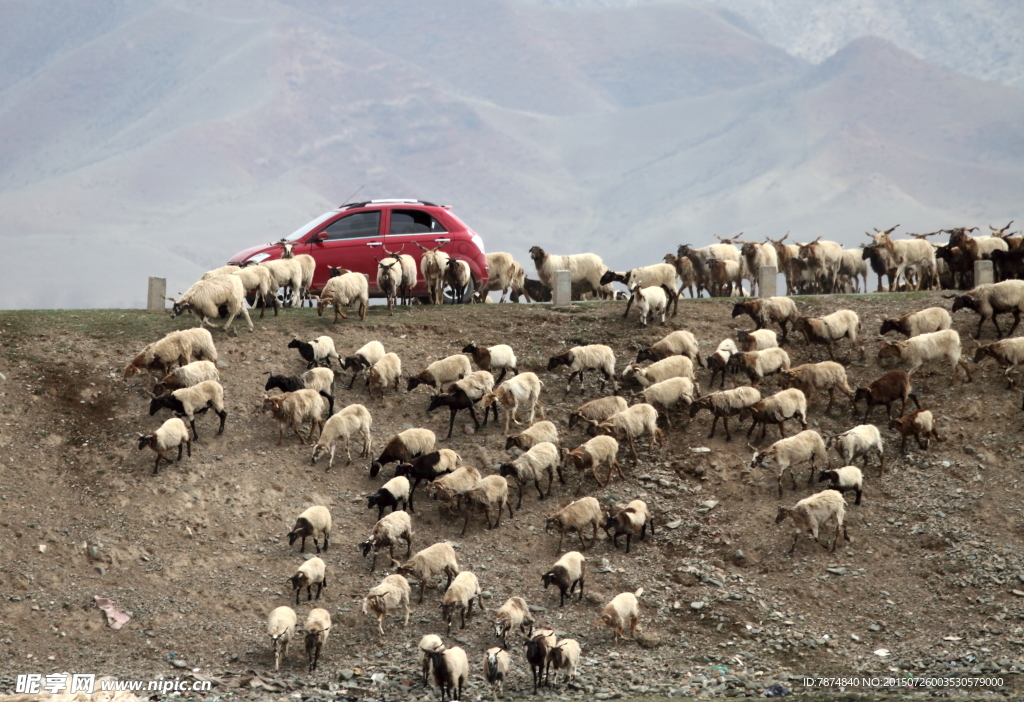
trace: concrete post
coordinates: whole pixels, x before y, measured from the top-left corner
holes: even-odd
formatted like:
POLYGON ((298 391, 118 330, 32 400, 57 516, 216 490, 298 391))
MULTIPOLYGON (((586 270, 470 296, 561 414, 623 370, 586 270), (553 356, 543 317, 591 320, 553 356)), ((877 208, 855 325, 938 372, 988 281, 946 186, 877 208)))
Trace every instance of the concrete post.
POLYGON ((772 297, 776 296, 777 284, 777 275, 778 271, 776 266, 761 266, 758 270, 757 280, 759 297, 764 298, 772 297))
POLYGON ((166 279, 159 277, 149 277, 148 284, 147 312, 157 314, 163 314, 166 309, 166 303, 165 299, 166 293, 166 279))
POLYGON ((979 260, 974 261, 974 285, 989 284, 994 283, 994 277, 993 264, 991 260, 979 260))
POLYGON ((570 306, 571 302, 571 273, 567 270, 555 270, 555 284, 552 293, 552 307, 558 307, 570 306))

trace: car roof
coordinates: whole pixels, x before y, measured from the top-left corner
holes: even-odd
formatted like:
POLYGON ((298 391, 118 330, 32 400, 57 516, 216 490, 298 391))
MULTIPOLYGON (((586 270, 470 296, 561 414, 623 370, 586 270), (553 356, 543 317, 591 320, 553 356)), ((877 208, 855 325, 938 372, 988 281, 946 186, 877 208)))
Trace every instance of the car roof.
POLYGON ((356 203, 344 204, 337 209, 345 210, 365 207, 375 205, 418 205, 426 207, 436 207, 448 209, 448 206, 438 205, 428 201, 423 201, 415 199, 379 199, 356 203))

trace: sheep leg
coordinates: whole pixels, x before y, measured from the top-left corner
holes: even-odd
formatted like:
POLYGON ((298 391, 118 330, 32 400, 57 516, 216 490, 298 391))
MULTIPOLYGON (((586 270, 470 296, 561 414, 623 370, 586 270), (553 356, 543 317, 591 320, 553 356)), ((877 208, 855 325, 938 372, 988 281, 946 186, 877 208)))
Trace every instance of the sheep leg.
POLYGON ((726 438, 727 442, 731 442, 731 434, 729 430, 728 421, 728 416, 723 416, 723 423, 726 433, 726 438))
MULTIPOLYGON (((830 400, 826 409, 826 414, 830 412, 833 406, 835 397, 834 392, 834 388, 829 388, 828 391, 830 400)), ((811 397, 808 397, 808 403, 811 397)))
POLYGON ((293 420, 292 425, 293 430, 296 435, 305 446, 307 443, 300 432, 298 420, 293 420))
POLYGON ((585 539, 582 532, 582 525, 576 529, 578 535, 581 542, 582 550, 586 551, 587 547, 586 544, 585 539))
POLYGON ((797 541, 800 535, 800 531, 798 529, 794 535, 793 543, 790 548, 786 554, 791 556, 794 552, 797 541))
POLYGON ((472 511, 472 504, 468 505, 467 504, 466 517, 463 528, 459 537, 464 536, 472 511))
POLYGON ((901 448, 901 454, 905 454, 906 452, 906 435, 902 435, 901 448))
POLYGON ((927 434, 923 443, 920 435, 918 432, 914 432, 914 436, 916 441, 918 445, 922 450, 926 450, 928 447, 928 443, 927 434))
POLYGON ((632 435, 626 435, 629 443, 633 458, 635 463, 638 463, 638 455, 636 451, 635 446, 632 435))
POLYGON ((634 299, 632 295, 628 299, 625 311, 623 315, 623 319, 627 318, 633 299, 634 299))
POLYGON ((1014 317, 1014 322, 1007 334, 1007 336, 1011 336, 1019 324, 1020 320, 1020 309, 1014 309, 1012 313, 1014 317))
POLYGON ((189 419, 193 436, 193 440, 198 443, 199 439, 197 431, 195 426, 194 417, 189 419))
MULTIPOLYGON (((544 499, 544 494, 541 488, 539 479, 535 479, 534 483, 539 495, 539 499, 544 499)), ((516 508, 519 509, 521 505, 522 489, 520 491, 520 500, 516 508)), ((550 490, 551 476, 549 473, 549 492, 550 490)))

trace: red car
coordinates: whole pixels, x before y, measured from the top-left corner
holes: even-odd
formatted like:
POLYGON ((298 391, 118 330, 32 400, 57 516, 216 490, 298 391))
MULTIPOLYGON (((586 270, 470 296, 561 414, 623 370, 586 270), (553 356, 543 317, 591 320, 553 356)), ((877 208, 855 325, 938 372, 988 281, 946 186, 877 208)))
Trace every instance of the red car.
MULTIPOLYGON (((450 256, 468 262, 478 288, 487 282, 488 271, 482 239, 456 216, 449 207, 418 200, 388 199, 350 204, 324 214, 285 237, 282 241, 294 243, 293 254, 310 254, 317 262, 312 285, 312 293, 321 290, 328 279, 330 267, 344 268, 369 275, 369 288, 371 297, 383 296, 376 284, 377 260, 386 258, 384 251, 413 255, 417 262, 417 282, 414 292, 424 302, 428 301, 426 283, 418 266, 423 252, 416 244, 431 249, 438 247, 450 256)), ((228 263, 259 262, 280 258, 283 251, 279 244, 267 244, 247 249, 232 257, 228 263)), ((467 292, 465 300, 470 300, 472 289, 467 292)))

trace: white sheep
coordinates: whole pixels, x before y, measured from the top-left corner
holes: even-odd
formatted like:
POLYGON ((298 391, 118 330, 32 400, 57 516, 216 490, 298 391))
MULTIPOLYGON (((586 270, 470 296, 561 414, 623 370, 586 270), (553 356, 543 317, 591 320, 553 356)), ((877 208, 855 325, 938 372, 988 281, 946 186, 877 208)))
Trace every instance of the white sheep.
POLYGON ((507 293, 510 288, 515 293, 526 297, 530 301, 529 295, 525 292, 525 272, 521 265, 514 260, 511 254, 500 252, 494 252, 485 255, 488 268, 488 284, 478 292, 487 300, 487 293, 491 291, 501 291, 501 296, 499 302, 505 302, 507 293))
POLYGON ((224 393, 223 388, 216 380, 206 380, 194 386, 175 390, 168 395, 152 398, 150 404, 150 417, 161 409, 167 408, 180 417, 188 418, 191 427, 194 440, 199 441, 194 421, 196 413, 203 413, 211 407, 221 420, 218 433, 222 435, 227 415, 224 405, 224 393))
POLYGON ((175 317, 186 312, 191 312, 200 322, 200 326, 207 325, 218 328, 210 319, 219 317, 219 309, 222 305, 227 307, 229 315, 223 329, 228 330, 237 315, 242 314, 246 320, 249 330, 253 331, 253 324, 245 306, 245 289, 241 281, 237 276, 230 275, 198 281, 177 299, 167 298, 173 302, 171 317, 175 317))
POLYGON ((580 482, 577 488, 576 495, 578 496, 582 488, 587 470, 590 470, 599 486, 603 487, 611 481, 613 470, 617 469, 621 479, 626 480, 617 458, 619 444, 615 439, 609 436, 601 435, 593 438, 571 451, 563 449, 565 462, 574 466, 580 475, 580 482), (597 469, 603 465, 608 465, 606 483, 601 483, 597 469))
POLYGON ((1014 323, 1007 334, 1011 336, 1019 323, 1020 318, 1024 311, 1024 280, 1005 280, 999 283, 978 285, 967 293, 954 296, 951 314, 961 309, 971 309, 979 315, 979 324, 974 338, 979 339, 984 320, 991 319, 997 331, 997 338, 1002 338, 1002 332, 998 325, 997 314, 1011 312, 1014 316, 1014 323))
POLYGON ((683 355, 688 357, 693 361, 702 366, 703 362, 699 354, 699 346, 695 336, 690 331, 678 330, 669 334, 649 347, 641 348, 638 352, 636 362, 639 363, 646 360, 652 361, 658 361, 673 355, 683 355))
POLYGON ((303 444, 311 443, 318 428, 322 431, 324 423, 323 416, 328 407, 327 403, 322 394, 316 391, 308 389, 302 389, 294 392, 281 394, 276 396, 263 395, 262 412, 270 411, 279 426, 279 438, 276 445, 282 445, 285 427, 290 424, 293 430, 303 444), (308 438, 304 438, 300 432, 299 427, 306 421, 310 421, 310 430, 308 438))
POLYGON ((752 293, 757 284, 758 273, 761 267, 766 266, 778 267, 777 253, 774 247, 769 243, 749 242, 742 242, 740 253, 751 282, 752 293))
POLYGON ((609 396, 586 402, 570 414, 568 421, 569 428, 574 427, 577 422, 583 421, 587 423, 595 421, 599 423, 628 408, 627 400, 619 396, 609 396))
POLYGON ((755 388, 747 386, 742 386, 733 389, 712 393, 696 399, 690 406, 689 414, 691 419, 702 409, 709 409, 713 415, 713 421, 708 438, 713 438, 718 419, 722 417, 728 443, 732 440, 728 425, 728 418, 739 414, 744 410, 761 400, 760 392, 755 388))
POLYGON ((514 375, 518 374, 517 361, 514 351, 510 346, 503 344, 487 347, 477 346, 475 342, 471 342, 463 348, 461 352, 470 354, 478 367, 482 370, 493 372, 502 371, 496 380, 497 384, 502 382, 507 371, 511 370, 514 375))
POLYGON ((346 357, 343 364, 343 370, 353 369, 353 374, 348 387, 350 390, 354 385, 355 379, 362 370, 369 369, 380 360, 385 354, 385 350, 382 344, 378 341, 374 340, 369 342, 361 347, 351 356, 346 357))
POLYGON ((888 318, 883 321, 879 334, 884 335, 891 331, 896 331, 903 334, 909 338, 932 332, 950 329, 952 325, 952 320, 948 311, 940 307, 932 307, 897 318, 888 318))
POLYGON ((536 409, 540 408, 542 418, 546 418, 543 404, 538 400, 543 384, 536 374, 531 372, 524 372, 500 384, 493 393, 486 394, 481 400, 481 405, 485 410, 497 401, 506 411, 504 433, 508 436, 510 419, 517 425, 522 425, 516 417, 520 408, 529 409, 527 424, 532 424, 534 420, 536 409))
POLYGON ((432 667, 431 658, 428 653, 444 650, 444 646, 441 637, 435 634, 427 634, 422 637, 417 647, 419 652, 419 658, 422 669, 422 681, 425 687, 428 684, 432 667))
POLYGON ((845 500, 839 492, 832 490, 825 490, 798 501, 792 508, 779 507, 775 524, 780 524, 788 517, 792 520, 796 528, 792 545, 787 554, 792 555, 799 537, 805 531, 809 532, 815 541, 827 549, 819 540, 819 529, 834 520, 836 524, 836 535, 831 548, 834 553, 841 530, 845 540, 852 543, 844 523, 845 511, 845 500))
POLYGON ((904 416, 890 420, 889 428, 898 432, 902 436, 901 447, 901 454, 906 452, 906 440, 909 435, 913 434, 920 448, 926 451, 929 443, 929 436, 933 437, 938 441, 943 441, 938 434, 933 423, 934 419, 931 411, 919 409, 904 416), (922 433, 925 439, 922 443, 922 433))
POLYGON ((258 264, 268 269, 274 278, 274 291, 284 287, 292 291, 287 303, 294 306, 296 301, 296 295, 300 294, 304 278, 304 272, 301 263, 294 259, 275 259, 262 262, 258 264))
POLYGON ((845 463, 850 464, 859 457, 863 457, 864 467, 866 471, 870 453, 877 452, 880 464, 879 477, 884 473, 884 448, 880 432, 874 424, 862 424, 829 439, 828 446, 835 444, 838 454, 845 463))
POLYGON ((570 274, 572 299, 579 299, 585 293, 600 294, 602 287, 600 280, 607 269, 600 257, 591 253, 568 255, 550 255, 537 245, 530 249, 530 255, 535 264, 539 280, 548 287, 555 288, 555 270, 568 270, 570 274))
POLYGON ((647 403, 639 403, 625 410, 602 422, 598 426, 598 430, 603 433, 627 439, 635 462, 639 461, 635 446, 634 439, 647 435, 651 437, 648 450, 653 451, 656 441, 660 443, 662 451, 664 450, 664 438, 662 430, 657 427, 658 411, 647 403))
POLYGON ((595 625, 607 625, 613 629, 613 641, 617 645, 620 638, 624 639, 624 629, 629 625, 631 638, 635 639, 639 626, 639 614, 638 599, 642 594, 644 589, 640 588, 633 593, 626 592, 615 596, 599 613, 595 625))
POLYGON ((785 438, 784 422, 789 419, 797 419, 801 424, 803 429, 808 429, 806 396, 798 389, 793 388, 783 390, 740 411, 740 422, 751 416, 753 420, 747 435, 748 439, 758 424, 763 425, 760 440, 764 439, 768 424, 775 424, 779 429, 781 437, 785 438))
POLYGON ((566 531, 576 531, 581 541, 582 550, 586 551, 587 547, 583 534, 583 529, 587 526, 591 526, 593 530, 591 544, 596 543, 597 530, 601 524, 602 511, 599 503, 595 497, 587 496, 573 502, 560 510, 545 520, 545 534, 553 526, 560 532, 560 539, 556 548, 556 554, 561 551, 562 542, 566 531))
POLYGON ((646 402, 657 409, 660 415, 665 416, 667 427, 671 430, 670 410, 682 403, 686 410, 699 394, 694 382, 685 377, 675 377, 650 385, 643 390, 642 394, 646 402))
POLYGON ((312 506, 300 514, 289 534, 289 546, 293 545, 296 540, 301 537, 300 553, 304 551, 305 542, 307 537, 311 537, 318 553, 322 552, 318 542, 318 537, 323 537, 324 543, 324 552, 328 551, 331 526, 332 522, 330 512, 326 506, 312 506))
POLYGON ((167 391, 187 387, 191 387, 208 380, 219 381, 220 377, 216 364, 210 361, 195 361, 173 370, 165 376, 154 386, 152 391, 154 395, 160 395, 167 391))
POLYGON ((442 390, 446 384, 450 384, 467 376, 473 371, 468 358, 461 354, 455 354, 429 364, 425 370, 414 376, 410 377, 407 386, 407 391, 412 391, 421 384, 427 385, 442 390))
POLYGON ((469 490, 476 486, 483 478, 475 466, 463 465, 450 473, 442 476, 429 483, 427 490, 429 495, 440 502, 440 507, 446 508, 450 513, 454 513, 454 508, 460 503, 463 495, 469 490))
POLYGON ((559 443, 559 437, 556 425, 550 421, 544 420, 535 424, 518 434, 507 438, 505 446, 505 450, 509 450, 515 448, 525 451, 542 442, 549 442, 557 446, 559 443))
POLYGON ((294 243, 281 243, 282 250, 281 260, 294 260, 299 266, 302 273, 302 277, 299 292, 300 305, 307 298, 307 294, 312 285, 316 264, 316 260, 310 254, 303 254, 295 255, 293 251, 294 243))
POLYGON ((379 636, 384 636, 382 623, 386 615, 401 605, 405 607, 405 617, 403 626, 407 626, 411 612, 410 605, 410 597, 411 589, 406 579, 402 575, 393 574, 384 578, 380 584, 368 591, 367 595, 363 600, 363 613, 376 615, 378 623, 379 636))
POLYGON ((331 625, 331 619, 328 611, 321 608, 313 608, 308 615, 304 627, 306 631, 305 646, 309 662, 309 673, 314 672, 317 667, 320 654, 327 641, 331 625))
POLYGON ((863 488, 863 475, 860 469, 851 465, 836 469, 823 471, 819 476, 819 482, 830 481, 829 489, 837 491, 842 494, 848 491, 855 491, 856 495, 855 505, 860 505, 863 488))
POLYGON ((789 325, 794 325, 799 318, 799 312, 794 302, 790 298, 782 296, 771 297, 744 301, 735 305, 732 312, 732 317, 734 318, 743 314, 749 315, 755 323, 757 329, 762 329, 773 323, 778 324, 783 333, 782 341, 787 342, 789 325))
POLYGON ((376 280, 377 287, 386 297, 389 316, 393 316, 393 308, 402 283, 402 268, 401 261, 396 258, 388 257, 382 260, 374 258, 378 265, 376 280))
POLYGON ((324 425, 313 451, 311 463, 315 464, 319 457, 329 451, 328 471, 332 466, 337 445, 340 440, 344 439, 348 465, 352 464, 350 445, 352 437, 359 433, 363 439, 363 447, 359 455, 366 458, 370 455, 372 440, 370 432, 372 424, 372 417, 367 409, 361 404, 354 404, 346 407, 329 418, 324 425))
POLYGON ((289 349, 294 348, 299 350, 300 354, 307 363, 307 369, 322 365, 330 366, 331 359, 337 361, 340 367, 341 361, 332 338, 327 335, 322 335, 316 339, 305 342, 295 338, 287 345, 289 349))
POLYGON ((468 680, 469 672, 468 660, 464 650, 458 646, 428 653, 432 660, 434 680, 441 692, 441 702, 445 702, 446 697, 453 701, 463 699, 463 688, 468 680))
POLYGON ((181 335, 177 332, 172 332, 156 342, 147 345, 125 366, 122 377, 126 380, 143 371, 147 371, 147 388, 152 382, 151 372, 158 371, 166 374, 176 365, 180 367, 188 364, 192 354, 192 345, 190 339, 181 335))
POLYGON ((414 243, 424 252, 420 262, 421 270, 426 281, 431 303, 439 305, 443 303, 444 274, 447 269, 449 255, 439 250, 444 246, 444 242, 433 249, 427 249, 417 242, 414 243))
POLYGON ((378 519, 382 518, 385 509, 390 506, 393 512, 398 511, 398 503, 401 503, 403 510, 414 511, 410 503, 411 484, 406 476, 395 476, 384 484, 378 491, 367 496, 368 503, 366 508, 370 509, 376 506, 378 510, 378 519))
POLYGON ((296 606, 298 605, 302 588, 306 588, 307 594, 307 602, 313 599, 311 590, 313 585, 317 586, 316 600, 319 600, 323 589, 327 586, 326 579, 326 566, 323 560, 318 557, 313 557, 301 564, 294 575, 289 578, 290 583, 296 594, 296 606))
POLYGON ((323 316, 323 313, 329 305, 334 305, 334 318, 333 323, 337 323, 339 315, 346 320, 345 309, 357 302, 359 303, 359 314, 360 320, 365 320, 367 311, 369 296, 368 283, 366 278, 362 273, 349 272, 329 279, 320 293, 317 303, 317 310, 318 316, 323 316))
POLYGON ((853 310, 840 310, 821 318, 799 317, 794 324, 794 330, 802 332, 808 344, 822 344, 826 346, 830 356, 830 360, 835 361, 832 344, 844 338, 848 338, 851 343, 851 348, 847 355, 847 360, 854 349, 859 347, 862 361, 864 357, 864 350, 858 339, 860 324, 858 315, 853 310))
POLYGON ((721 381, 720 388, 724 388, 726 371, 733 356, 740 352, 736 344, 730 337, 720 342, 715 352, 706 359, 706 368, 711 371, 711 375, 708 387, 709 389, 713 386, 716 374, 721 373, 721 381))
POLYGON ((458 574, 447 589, 442 601, 439 606, 442 612, 442 616, 447 623, 447 629, 450 634, 453 615, 457 612, 461 615, 461 628, 465 629, 466 619, 471 617, 474 599, 476 598, 480 611, 483 611, 482 596, 482 591, 477 578, 472 572, 464 571, 458 574))
POLYGON ((400 392, 400 385, 402 369, 400 357, 392 351, 386 354, 370 368, 367 381, 369 395, 372 400, 374 387, 379 390, 382 402, 386 390, 393 385, 396 393, 400 392))
MULTIPOLYGON (((412 255, 391 252, 384 248, 384 253, 390 257, 399 260, 401 269, 401 278, 399 286, 400 296, 400 302, 403 306, 411 304, 412 296, 412 292, 417 283, 417 268, 415 259, 412 255)), ((404 251, 404 244, 402 248, 404 251)))
POLYGON ((484 677, 492 688, 492 694, 494 698, 503 697, 503 685, 511 667, 511 659, 508 652, 499 647, 494 647, 486 650, 483 661, 484 677))
POLYGON ((423 428, 412 428, 403 431, 390 438, 379 458, 371 464, 370 477, 375 478, 384 465, 394 462, 404 463, 418 456, 430 453, 435 450, 436 436, 431 430, 423 428))
POLYGON ((505 603, 496 611, 493 620, 493 624, 495 628, 495 635, 503 639, 503 644, 507 647, 507 633, 514 628, 518 628, 522 634, 528 636, 532 633, 534 620, 530 612, 528 604, 524 598, 515 596, 507 599, 505 603))
POLYGON ((153 473, 157 473, 161 459, 171 462, 164 454, 176 447, 178 448, 178 457, 176 461, 180 462, 182 455, 182 445, 186 446, 188 450, 188 456, 191 457, 191 437, 188 428, 180 418, 175 417, 167 420, 155 431, 150 434, 139 434, 139 450, 149 446, 157 455, 153 473))
POLYGON ((757 386, 764 377, 789 369, 790 365, 789 354, 782 348, 770 348, 765 350, 734 354, 729 362, 737 372, 742 372, 747 375, 753 386, 757 386))
POLYGON ((845 368, 839 363, 832 361, 825 361, 820 363, 806 364, 786 370, 782 370, 780 383, 784 387, 792 387, 803 391, 809 403, 814 393, 819 390, 827 390, 830 400, 825 412, 831 412, 835 398, 835 392, 837 388, 849 398, 856 409, 855 394, 849 385, 845 368))
POLYGON ((553 647, 549 653, 552 668, 556 671, 563 670, 563 684, 571 684, 575 678, 581 653, 581 647, 575 639, 562 639, 553 647))
POLYGON ((489 529, 498 528, 504 509, 508 508, 510 519, 514 513, 508 499, 508 484, 505 478, 499 475, 491 475, 481 480, 475 485, 463 493, 466 500, 466 518, 460 536, 464 536, 466 528, 473 511, 474 506, 478 505, 483 508, 489 529), (492 527, 490 519, 492 509, 497 509, 497 517, 492 527))
POLYGON ((562 478, 560 466, 560 455, 558 447, 554 444, 549 442, 542 442, 533 446, 527 451, 509 463, 503 463, 499 468, 499 474, 504 477, 514 477, 519 487, 519 498, 516 509, 520 509, 525 485, 531 482, 535 485, 541 500, 545 496, 540 484, 541 480, 546 476, 548 482, 546 491, 550 494, 555 472, 562 478))
POLYGON ((615 357, 611 348, 601 343, 574 347, 549 359, 547 370, 552 371, 560 365, 566 365, 571 370, 566 387, 566 394, 568 394, 573 377, 578 375, 581 394, 584 390, 583 377, 584 370, 592 370, 599 371, 603 374, 600 389, 603 393, 605 381, 611 381, 613 393, 617 388, 615 377, 615 357))
POLYGON ((791 478, 793 490, 797 489, 794 467, 802 463, 810 462, 811 468, 808 484, 812 484, 816 470, 828 469, 829 465, 826 445, 820 434, 813 430, 805 430, 791 437, 780 439, 764 450, 760 450, 748 445, 754 452, 751 467, 761 466, 776 473, 779 496, 783 494, 783 476, 788 471, 791 478))
POLYGON ((647 505, 643 500, 636 499, 631 501, 623 507, 615 506, 610 510, 606 520, 602 526, 612 542, 614 548, 617 548, 617 538, 624 534, 626 538, 626 554, 630 553, 631 539, 635 536, 641 540, 645 539, 647 527, 650 526, 652 535, 656 534, 653 517, 647 505), (609 532, 613 528, 615 533, 609 532))
POLYGON ((646 328, 648 320, 660 315, 661 324, 664 325, 667 308, 674 297, 671 292, 659 286, 641 288, 639 284, 632 288, 632 301, 636 301, 641 326, 646 328))
POLYGON ((289 643, 294 636, 297 619, 296 612, 289 606, 280 606, 270 612, 267 622, 267 632, 271 639, 275 657, 275 670, 279 670, 280 664, 287 654, 289 643))
POLYGON ((778 347, 777 335, 773 330, 764 328, 752 331, 737 330, 737 341, 742 352, 759 351, 778 347))
POLYGON ((645 368, 640 367, 637 363, 628 364, 622 371, 622 379, 634 379, 643 387, 666 380, 670 378, 685 377, 692 381, 695 380, 693 362, 686 356, 678 355, 666 358, 656 362, 645 368))
POLYGON ((451 586, 453 580, 460 572, 453 547, 449 542, 440 542, 419 551, 409 560, 398 568, 396 572, 401 575, 415 579, 420 583, 419 603, 423 602, 425 587, 436 575, 443 574, 448 578, 446 588, 451 586))
POLYGON ((264 317, 267 301, 271 302, 274 308, 275 316, 277 316, 280 304, 275 294, 278 287, 273 273, 267 267, 256 265, 247 265, 242 267, 236 267, 229 274, 239 277, 246 291, 254 291, 259 298, 261 307, 260 318, 264 317))
POLYGON ((402 565, 394 559, 394 546, 400 538, 407 541, 407 559, 411 554, 412 531, 410 516, 404 511, 394 511, 377 521, 368 540, 359 544, 363 552, 364 559, 373 549, 373 558, 371 564, 370 572, 374 571, 378 551, 388 546, 391 563, 396 566, 402 565))
POLYGON ((967 375, 969 383, 973 381, 970 369, 961 357, 961 344, 958 331, 951 329, 924 334, 894 343, 883 341, 878 353, 878 360, 888 357, 895 357, 910 365, 907 372, 910 376, 925 363, 931 361, 945 361, 951 365, 953 369, 950 385, 955 383, 958 372, 961 366, 967 375))
POLYGON ((218 361, 218 353, 215 346, 212 335, 209 330, 199 327, 176 331, 167 336, 175 336, 191 347, 191 358, 195 360, 206 360, 215 363, 218 361))
POLYGON ((553 583, 560 591, 560 607, 564 606, 566 595, 571 598, 578 584, 579 588, 577 601, 581 601, 584 594, 586 571, 585 558, 581 552, 571 551, 563 555, 554 565, 551 569, 541 576, 545 591, 553 583))
POLYGON ((444 282, 451 290, 452 298, 454 303, 462 304, 465 300, 465 296, 471 285, 475 287, 476 282, 469 265, 466 261, 450 257, 447 263, 444 278, 444 282))
POLYGON ((1018 337, 1005 339, 992 343, 979 346, 976 350, 974 358, 974 363, 979 363, 987 357, 991 357, 1001 366, 1005 368, 1004 375, 1007 380, 1007 389, 1012 389, 1014 382, 1010 374, 1019 365, 1024 364, 1024 338, 1018 337))

